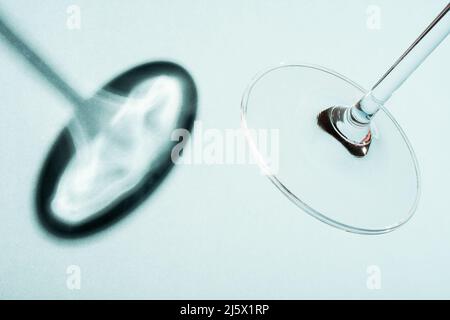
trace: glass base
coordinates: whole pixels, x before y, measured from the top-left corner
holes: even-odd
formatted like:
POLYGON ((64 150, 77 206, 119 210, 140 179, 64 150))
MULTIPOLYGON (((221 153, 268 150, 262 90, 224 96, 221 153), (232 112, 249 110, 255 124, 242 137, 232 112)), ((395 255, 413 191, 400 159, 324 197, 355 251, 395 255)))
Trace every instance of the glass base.
MULTIPOLYGON (((118 76, 108 83, 92 98, 90 106, 101 108, 105 99, 116 105, 115 112, 111 116, 100 119, 102 123, 94 127, 99 128, 98 132, 88 140, 78 141, 70 128, 77 127, 71 122, 58 137, 46 158, 38 180, 36 191, 36 207, 39 220, 50 232, 63 237, 80 237, 96 232, 112 224, 132 211, 154 192, 172 168, 177 155, 173 155, 173 150, 183 137, 173 137, 174 130, 188 131, 192 128, 197 106, 197 93, 195 84, 188 72, 176 64, 161 61, 141 65, 118 76)), ((100 110, 92 109, 89 115, 96 120, 100 110)))
POLYGON ((267 148, 250 134, 246 134, 253 154, 260 166, 277 188, 299 207, 316 218, 335 227, 352 232, 366 234, 378 234, 392 231, 410 219, 416 209, 419 198, 420 184, 418 164, 413 149, 402 129, 392 116, 383 106, 371 121, 371 142, 366 154, 356 155, 323 128, 318 121, 318 117, 323 111, 333 107, 350 107, 362 97, 366 92, 362 87, 334 71, 319 66, 307 65, 284 65, 272 68, 258 75, 245 92, 241 107, 242 125, 245 130, 258 129, 279 129, 279 151, 277 165, 264 154, 267 148))

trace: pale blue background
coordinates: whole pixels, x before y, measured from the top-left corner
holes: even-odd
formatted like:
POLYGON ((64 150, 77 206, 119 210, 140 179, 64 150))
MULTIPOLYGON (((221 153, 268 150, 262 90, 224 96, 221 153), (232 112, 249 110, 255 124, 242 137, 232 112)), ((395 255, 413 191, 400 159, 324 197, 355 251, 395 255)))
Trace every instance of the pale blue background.
MULTIPOLYGON (((44 84, 4 43, 0 44, 0 298, 287 298, 450 298, 450 235, 449 172, 450 154, 448 148, 450 42, 448 38, 414 74, 392 100, 392 111, 404 128, 415 148, 423 174, 422 200, 415 216, 408 224, 393 233, 380 236, 364 236, 346 233, 320 223, 295 207, 251 166, 197 166, 176 168, 153 197, 127 218, 107 231, 90 238, 73 242, 48 236, 36 222, 32 200, 37 174, 50 145, 71 114, 64 101, 44 84), (66 267, 71 264, 80 265, 82 272, 82 290, 72 292, 66 288, 66 267), (377 264, 381 269, 381 290, 368 290, 366 267, 377 264)), ((399 1, 262 1, 197 1, 44 0, 0 0, 0 7, 4 15, 25 35, 87 96, 115 74, 138 63, 162 58, 177 61, 190 70, 197 83, 200 95, 199 118, 210 128, 238 128, 240 96, 254 74, 268 66, 280 63, 308 62, 327 66, 368 87, 379 77, 447 3, 443 0, 399 1), (82 30, 73 32, 66 28, 66 7, 71 4, 78 4, 82 11, 82 30), (366 10, 369 3, 381 7, 381 30, 368 30, 366 10)))

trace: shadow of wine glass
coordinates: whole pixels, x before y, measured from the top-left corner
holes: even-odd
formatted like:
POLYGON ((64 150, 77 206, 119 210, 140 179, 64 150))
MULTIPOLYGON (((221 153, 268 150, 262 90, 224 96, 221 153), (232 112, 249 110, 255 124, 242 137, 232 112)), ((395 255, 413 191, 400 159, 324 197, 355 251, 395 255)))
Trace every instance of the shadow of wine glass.
MULTIPOLYGON (((155 162, 136 186, 122 197, 112 204, 81 223, 77 224, 69 223, 58 218, 50 205, 61 177, 68 164, 75 153, 74 142, 68 128, 66 126, 59 135, 50 150, 44 162, 39 175, 35 195, 35 204, 37 219, 42 226, 51 234, 58 237, 71 239, 85 237, 101 231, 116 223, 134 210, 145 200, 151 196, 164 180, 174 166, 172 158, 172 150, 180 141, 168 140, 166 146, 162 149, 155 162)), ((118 76, 104 86, 101 90, 127 97, 133 87, 135 87, 147 78, 162 75, 171 77, 177 80, 181 87, 182 99, 182 105, 177 120, 177 129, 191 130, 195 119, 197 108, 197 91, 194 81, 188 72, 179 65, 169 62, 153 62, 138 66, 118 76)))

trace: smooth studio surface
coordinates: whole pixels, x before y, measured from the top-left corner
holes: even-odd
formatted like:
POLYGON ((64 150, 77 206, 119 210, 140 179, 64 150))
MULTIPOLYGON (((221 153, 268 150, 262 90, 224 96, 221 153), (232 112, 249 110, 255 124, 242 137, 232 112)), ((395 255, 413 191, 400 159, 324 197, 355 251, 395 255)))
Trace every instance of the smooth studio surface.
MULTIPOLYGON (((65 102, 34 74, 4 43, 0 42, 0 140, 2 149, 0 159, 0 213, 0 298, 403 298, 450 298, 450 286, 450 223, 448 195, 450 153, 445 146, 450 116, 448 85, 450 44, 447 38, 386 105, 404 129, 416 152, 422 173, 422 197, 416 214, 406 225, 388 235, 366 236, 347 233, 327 226, 301 211, 272 186, 255 165, 229 164, 205 164, 204 160, 176 166, 150 199, 119 223, 100 233, 81 240, 65 240, 49 235, 37 221, 33 200, 39 171, 55 138, 70 118, 70 108, 62 108, 65 102), (70 290, 66 282, 75 265, 81 272, 81 290, 70 290), (381 288, 374 289, 372 276, 378 274, 381 288)), ((197 85, 199 97, 197 123, 198 150, 207 149, 210 130, 239 129, 239 111, 242 94, 254 75, 267 67, 281 63, 315 63, 334 69, 367 88, 372 85, 445 5, 446 1, 207 1, 67 1, 47 0, 44 5, 24 0, 10 1, 0 0, 1 13, 21 32, 86 96, 93 94, 98 87, 127 68, 147 61, 168 60, 178 63, 190 71, 197 85), (67 8, 74 3, 81 9, 81 30, 69 30, 67 8), (379 25, 372 19, 379 9, 379 25)))

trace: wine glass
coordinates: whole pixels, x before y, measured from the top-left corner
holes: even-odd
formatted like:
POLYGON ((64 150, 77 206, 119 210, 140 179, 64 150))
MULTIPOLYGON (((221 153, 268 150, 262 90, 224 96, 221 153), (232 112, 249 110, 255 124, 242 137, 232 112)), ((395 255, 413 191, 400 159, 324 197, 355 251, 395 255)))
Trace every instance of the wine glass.
POLYGON ((380 234, 394 230, 408 221, 417 209, 420 193, 420 174, 417 160, 411 144, 400 126, 387 109, 389 98, 448 34, 450 29, 449 4, 374 86, 371 90, 366 90, 355 82, 336 72, 321 66, 306 64, 294 64, 275 66, 258 74, 246 89, 241 104, 241 124, 253 155, 262 170, 276 187, 297 206, 316 218, 328 224, 346 231, 364 234, 380 234), (279 129, 278 156, 276 162, 266 154, 267 147, 250 133, 252 129, 279 129))

